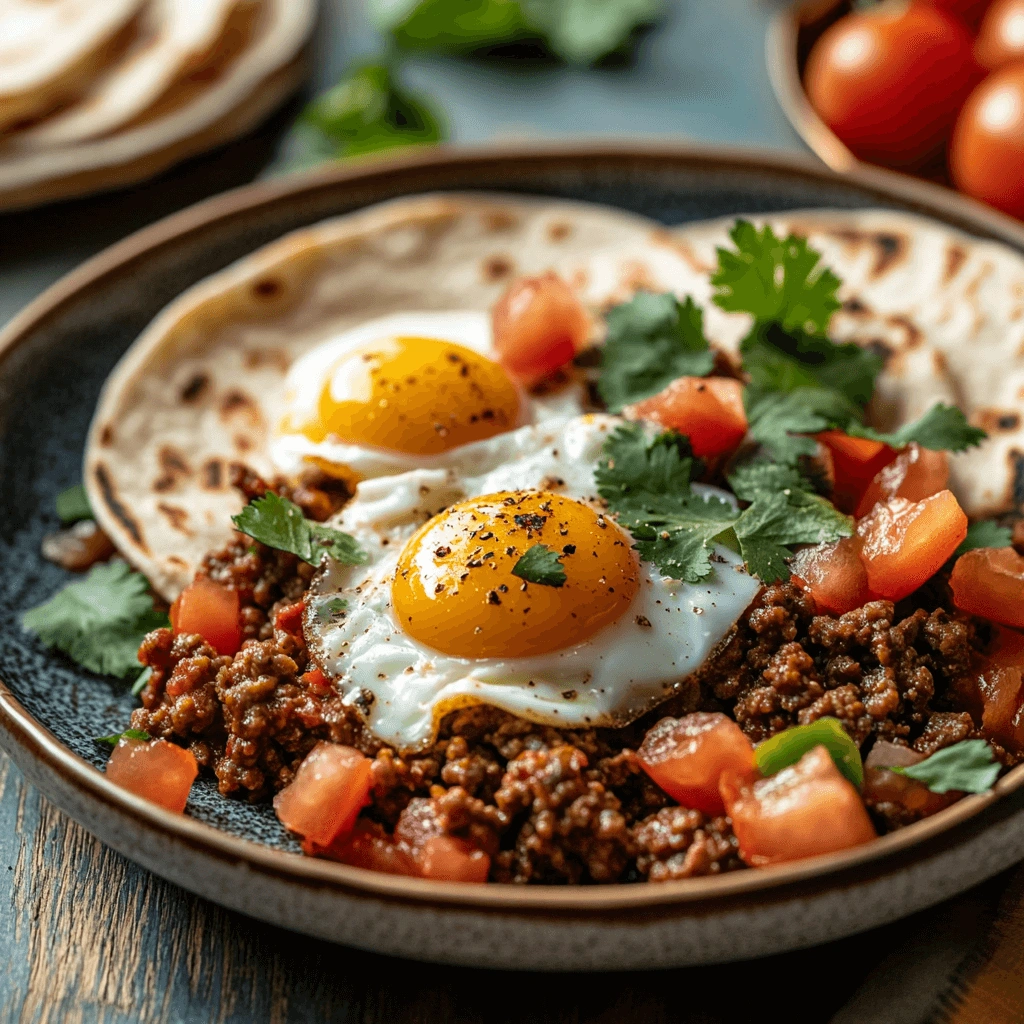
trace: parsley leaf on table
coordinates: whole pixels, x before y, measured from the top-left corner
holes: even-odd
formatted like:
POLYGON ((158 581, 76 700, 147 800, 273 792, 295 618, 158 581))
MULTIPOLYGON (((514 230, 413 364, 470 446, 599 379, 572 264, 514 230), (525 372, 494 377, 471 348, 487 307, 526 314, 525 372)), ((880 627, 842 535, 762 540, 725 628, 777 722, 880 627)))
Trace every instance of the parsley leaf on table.
POLYGON ((612 412, 618 412, 627 405, 655 395, 677 378, 683 376, 706 376, 714 367, 714 358, 703 332, 703 312, 688 296, 682 304, 673 295, 638 292, 632 300, 611 309, 606 316, 607 334, 602 351, 602 369, 598 384, 599 393, 612 412))
POLYGON ((55 510, 62 523, 67 526, 83 520, 93 519, 94 517, 85 488, 80 484, 60 492, 55 499, 55 510))
POLYGON ((308 563, 318 565, 324 552, 342 563, 354 565, 363 564, 367 557, 354 538, 349 535, 306 519, 298 505, 269 490, 264 497, 252 500, 232 521, 239 531, 270 547, 292 553, 308 563))
POLYGON ((528 582, 557 588, 563 586, 566 580, 565 570, 561 563, 559 553, 544 544, 536 544, 527 550, 518 560, 512 570, 512 574, 528 582))
POLYGON ((962 741, 941 749, 917 764, 903 767, 894 767, 890 770, 924 783, 931 792, 943 794, 953 790, 971 793, 981 793, 990 789, 998 777, 1001 767, 995 759, 990 745, 981 738, 962 741))
POLYGON ((137 659, 138 648, 145 634, 169 623, 166 615, 156 611, 146 578, 130 569, 125 562, 116 561, 94 567, 84 579, 70 583, 47 602, 25 613, 22 618, 24 628, 37 634, 46 646, 57 648, 92 672, 125 678, 136 675, 142 668, 137 659))
POLYGON ((1009 528, 1001 526, 992 520, 981 520, 969 525, 966 537, 954 553, 953 558, 957 558, 968 551, 980 548, 1001 548, 1010 546, 1012 541, 1012 532, 1009 528))

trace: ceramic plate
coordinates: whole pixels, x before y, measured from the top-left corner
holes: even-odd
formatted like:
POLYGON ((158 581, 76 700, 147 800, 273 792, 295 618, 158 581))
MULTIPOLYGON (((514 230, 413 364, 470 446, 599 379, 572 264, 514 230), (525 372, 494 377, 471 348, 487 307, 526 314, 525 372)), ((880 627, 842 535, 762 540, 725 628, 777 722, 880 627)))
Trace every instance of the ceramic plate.
POLYGON ((634 144, 504 150, 433 150, 240 189, 177 214, 109 249, 51 288, 0 334, 0 560, 0 742, 33 784, 103 841, 161 876, 224 905, 289 928, 380 952, 463 965, 552 970, 663 967, 748 958, 829 940, 895 919, 962 891, 1024 856, 1024 766, 1008 774, 993 793, 965 799, 942 813, 857 850, 777 868, 663 884, 549 888, 457 885, 381 875, 301 856, 268 807, 223 800, 208 778, 196 783, 186 816, 170 814, 107 783, 100 771, 105 753, 91 739, 119 729, 135 702, 122 686, 79 670, 20 630, 19 613, 47 598, 64 583, 64 573, 39 556, 41 536, 55 528, 54 496, 79 480, 83 440, 101 385, 118 358, 165 304, 195 282, 289 230, 396 196, 446 189, 520 192, 610 204, 673 224, 721 216, 805 207, 886 207, 917 212, 1024 251, 1024 228, 937 187, 875 170, 843 178, 806 161, 735 150, 639 148, 634 144))

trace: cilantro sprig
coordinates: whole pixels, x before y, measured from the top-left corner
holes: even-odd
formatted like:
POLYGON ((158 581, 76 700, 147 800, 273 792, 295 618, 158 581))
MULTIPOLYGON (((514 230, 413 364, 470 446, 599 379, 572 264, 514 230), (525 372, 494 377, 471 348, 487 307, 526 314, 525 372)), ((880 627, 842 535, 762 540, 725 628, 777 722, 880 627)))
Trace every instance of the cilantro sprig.
POLYGON ((270 547, 294 554, 307 563, 319 565, 324 553, 345 564, 357 565, 366 563, 367 556, 352 536, 306 519, 298 505, 269 490, 264 497, 254 499, 232 520, 239 531, 270 547))
POLYGON ((95 737, 93 742, 115 748, 122 739, 144 742, 152 739, 149 733, 143 730, 133 729, 130 728, 121 733, 102 737, 95 737))
POLYGON ((543 544, 535 544, 522 555, 511 570, 513 575, 530 583, 560 588, 565 584, 567 576, 561 561, 561 555, 553 549, 543 544))
POLYGON ((692 462, 685 439, 670 431, 648 440, 640 424, 627 424, 617 429, 604 444, 605 457, 595 473, 599 493, 623 527, 631 531, 642 559, 654 562, 662 573, 693 584, 712 574, 711 556, 715 542, 737 549, 751 572, 767 583, 789 578, 785 560, 792 556, 792 544, 831 542, 852 534, 852 522, 822 498, 796 485, 799 477, 788 479, 788 486, 778 489, 778 479, 746 471, 733 485, 750 504, 742 511, 720 496, 695 494, 691 486, 692 462))
POLYGON ((59 493, 55 500, 55 510, 63 525, 68 526, 80 521, 94 518, 88 496, 83 485, 79 484, 71 487, 59 493))
POLYGON ((22 618, 24 628, 35 633, 46 646, 58 649, 92 672, 124 678, 134 677, 143 669, 137 658, 138 648, 145 634, 169 623, 166 614, 155 610, 148 583, 143 575, 132 571, 125 562, 115 561, 108 564, 94 566, 84 579, 70 583, 47 602, 25 613, 22 618))
POLYGON ((890 768, 889 770, 924 783, 931 792, 942 794, 952 791, 971 793, 982 793, 992 788, 1002 767, 995 759, 991 746, 984 739, 969 739, 944 748, 914 765, 890 768))
POLYGON ((1011 546, 1013 533, 1009 528, 1001 526, 992 520, 981 520, 969 525, 966 537, 954 553, 953 558, 957 558, 968 551, 980 548, 1001 548, 1011 546))

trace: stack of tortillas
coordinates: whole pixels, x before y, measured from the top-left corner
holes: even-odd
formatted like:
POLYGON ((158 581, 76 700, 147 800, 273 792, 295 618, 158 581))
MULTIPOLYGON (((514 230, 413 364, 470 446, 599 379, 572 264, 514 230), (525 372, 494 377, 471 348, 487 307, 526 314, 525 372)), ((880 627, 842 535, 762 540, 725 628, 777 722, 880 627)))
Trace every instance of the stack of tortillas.
POLYGON ((303 48, 315 20, 316 0, 0 0, 0 208, 14 208, 131 183, 156 173, 178 161, 243 134, 276 108, 301 83, 303 48))

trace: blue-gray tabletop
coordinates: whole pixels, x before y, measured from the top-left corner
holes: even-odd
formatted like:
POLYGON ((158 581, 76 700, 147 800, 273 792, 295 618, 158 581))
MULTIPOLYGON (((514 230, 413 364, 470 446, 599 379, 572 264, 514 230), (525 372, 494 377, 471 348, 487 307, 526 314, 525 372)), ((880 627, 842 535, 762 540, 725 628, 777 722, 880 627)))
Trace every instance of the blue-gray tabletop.
MULTIPOLYGON (((943 984, 987 931, 1006 880, 998 879, 948 905, 869 935, 751 965, 643 974, 511 976, 398 962, 298 937, 223 910, 151 876, 103 846, 44 800, 0 753, 0 1021, 41 1022, 375 1022, 464 1021, 598 1022, 745 1021, 782 1013, 790 1022, 927 1022, 943 1011, 943 984)), ((622 66, 577 71, 555 65, 416 57, 403 61, 403 80, 426 93, 446 112, 455 142, 606 135, 663 136, 799 150, 803 147, 771 95, 763 52, 766 26, 777 5, 769 0, 675 0, 663 24, 643 38, 636 60, 622 66)), ((254 178, 272 161, 276 142, 296 110, 294 105, 258 134, 130 191, 0 218, 0 325, 79 262, 130 232, 192 202, 254 178)), ((364 0, 329 0, 317 38, 313 88, 331 85, 351 60, 379 52, 381 41, 363 13, 364 0)))

